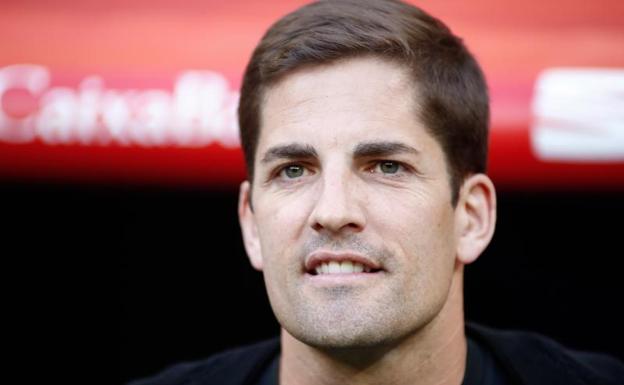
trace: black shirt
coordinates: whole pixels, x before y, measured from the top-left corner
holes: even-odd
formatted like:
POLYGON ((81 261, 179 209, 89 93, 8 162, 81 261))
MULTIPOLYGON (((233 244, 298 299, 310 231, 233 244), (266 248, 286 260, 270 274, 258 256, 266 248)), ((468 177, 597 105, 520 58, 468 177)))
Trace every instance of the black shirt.
MULTIPOLYGON (((615 358, 602 354, 570 350, 553 340, 535 333, 518 331, 503 331, 468 322, 466 326, 466 334, 468 338, 468 353, 464 385, 482 384, 525 385, 624 385, 624 364, 615 358)), ((278 379, 280 346, 279 337, 263 342, 218 354, 204 360, 179 364, 169 368, 150 378, 134 381, 129 385, 240 385, 277 384, 278 379)))

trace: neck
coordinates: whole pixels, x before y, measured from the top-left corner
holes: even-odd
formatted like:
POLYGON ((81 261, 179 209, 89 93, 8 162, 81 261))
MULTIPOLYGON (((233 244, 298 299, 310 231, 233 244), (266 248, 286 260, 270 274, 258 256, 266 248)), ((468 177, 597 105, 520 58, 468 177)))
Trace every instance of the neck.
POLYGON ((460 385, 464 377, 466 358, 466 339, 464 330, 463 297, 462 293, 463 279, 463 267, 459 266, 455 271, 447 299, 440 312, 428 323, 394 345, 361 349, 323 350, 309 346, 294 338, 286 331, 282 329, 282 354, 280 364, 280 385, 293 385, 373 384, 460 385))

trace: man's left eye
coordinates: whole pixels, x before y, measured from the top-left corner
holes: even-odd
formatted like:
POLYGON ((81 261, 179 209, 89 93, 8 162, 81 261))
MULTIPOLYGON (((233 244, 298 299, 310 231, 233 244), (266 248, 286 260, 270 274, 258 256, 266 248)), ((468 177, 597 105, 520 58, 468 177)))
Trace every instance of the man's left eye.
POLYGON ((401 166, 398 162, 390 161, 381 161, 383 162, 379 162, 377 166, 380 172, 384 174, 395 174, 400 170, 401 166))
POLYGON ((289 165, 282 170, 283 174, 289 179, 294 179, 303 176, 304 172, 305 171, 303 166, 297 165, 289 165))

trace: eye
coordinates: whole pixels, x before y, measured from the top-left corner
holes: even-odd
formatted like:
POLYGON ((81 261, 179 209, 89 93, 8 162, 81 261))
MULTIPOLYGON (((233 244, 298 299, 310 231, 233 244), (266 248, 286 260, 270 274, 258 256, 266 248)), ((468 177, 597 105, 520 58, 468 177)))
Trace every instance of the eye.
POLYGON ((303 166, 299 165, 288 165, 282 169, 280 173, 286 177, 286 178, 293 179, 303 176, 305 170, 303 166))
POLYGON ((393 161, 382 161, 377 164, 378 169, 381 173, 386 174, 395 174, 401 169, 401 165, 397 162, 393 161))

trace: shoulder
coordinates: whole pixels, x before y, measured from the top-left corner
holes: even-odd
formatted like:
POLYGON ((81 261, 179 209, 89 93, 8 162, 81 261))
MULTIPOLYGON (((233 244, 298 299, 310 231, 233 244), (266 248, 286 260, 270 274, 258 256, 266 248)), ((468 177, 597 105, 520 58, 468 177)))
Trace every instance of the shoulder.
POLYGON ((279 352, 279 337, 252 345, 229 350, 199 361, 177 364, 152 377, 131 382, 127 385, 179 385, 244 384, 261 374, 279 352))
POLYGON ((585 352, 568 349, 552 339, 536 333, 521 331, 506 331, 498 330, 468 322, 466 329, 468 335, 487 347, 515 381, 516 383, 545 384, 609 385, 624 384, 624 364, 618 360, 605 354, 585 352))

